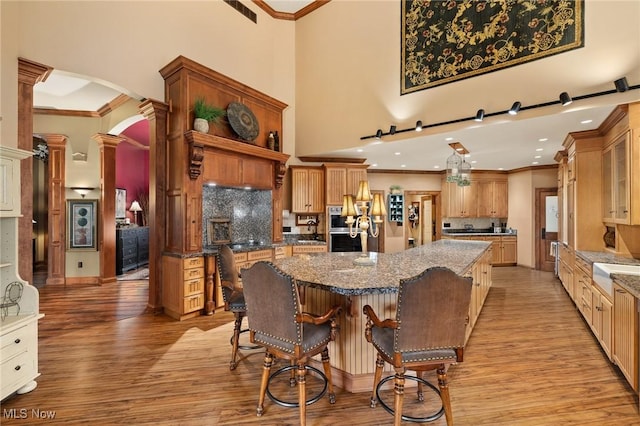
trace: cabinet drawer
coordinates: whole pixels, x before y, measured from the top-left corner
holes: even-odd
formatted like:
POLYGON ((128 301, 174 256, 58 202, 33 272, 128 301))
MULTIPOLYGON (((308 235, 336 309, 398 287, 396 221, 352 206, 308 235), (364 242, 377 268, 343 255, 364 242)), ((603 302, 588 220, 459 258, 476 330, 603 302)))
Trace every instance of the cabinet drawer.
POLYGON ((183 268, 186 269, 202 267, 204 266, 204 258, 202 257, 193 257, 191 258, 187 258, 183 259, 183 268))
POLYGON ((4 335, 0 339, 0 360, 5 361, 19 353, 27 351, 28 349, 35 341, 34 336, 37 336, 37 328, 35 323, 18 329, 4 335))
POLYGON ((203 309, 204 305, 204 295, 201 293, 184 298, 183 305, 183 311, 185 314, 201 309, 203 309))
POLYGON ((4 358, 0 369, 0 374, 2 378, 2 395, 4 395, 12 390, 15 390, 16 386, 28 382, 31 378, 36 377, 37 365, 36 354, 29 351, 25 351, 10 359, 5 361, 4 358), (6 389, 11 388, 10 391, 6 389))
POLYGON ((587 274, 591 277, 592 275, 592 267, 591 263, 576 255, 575 260, 574 266, 576 266, 580 268, 587 274))
POLYGON ((204 278, 195 278, 197 279, 186 280, 184 283, 184 296, 190 296, 198 294, 203 293, 204 289, 204 278))
POLYGON ((273 255, 272 254, 272 250, 270 249, 268 250, 261 250, 249 252, 247 254, 247 260, 250 261, 267 260, 271 260, 273 255))
POLYGON ((185 281, 204 277, 204 269, 202 268, 194 268, 192 269, 186 269, 185 268, 183 277, 185 281))
POLYGON ((310 246, 293 246, 292 254, 311 253, 325 252, 328 250, 327 249, 326 245, 314 245, 310 246))
POLYGON ((241 252, 243 253, 234 253, 234 259, 236 264, 246 262, 247 260, 247 253, 245 252, 241 252))

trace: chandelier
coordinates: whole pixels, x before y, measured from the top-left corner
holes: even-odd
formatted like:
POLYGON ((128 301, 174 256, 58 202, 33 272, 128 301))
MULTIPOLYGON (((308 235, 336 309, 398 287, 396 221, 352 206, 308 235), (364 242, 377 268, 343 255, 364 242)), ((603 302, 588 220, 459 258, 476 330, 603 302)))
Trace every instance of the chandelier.
POLYGON ((471 182, 471 165, 465 161, 465 156, 470 153, 460 142, 454 142, 449 144, 454 151, 452 155, 447 158, 446 171, 446 182, 451 183, 457 183, 458 186, 470 186, 471 182))
POLYGON ((381 194, 377 193, 372 196, 367 181, 360 181, 355 204, 352 195, 344 195, 341 216, 346 217, 345 223, 349 226, 349 234, 352 239, 360 236, 363 255, 354 261, 355 264, 364 265, 373 265, 375 262, 367 256, 367 240, 369 236, 377 238, 379 234, 379 229, 382 224, 387 213, 383 199, 381 194))

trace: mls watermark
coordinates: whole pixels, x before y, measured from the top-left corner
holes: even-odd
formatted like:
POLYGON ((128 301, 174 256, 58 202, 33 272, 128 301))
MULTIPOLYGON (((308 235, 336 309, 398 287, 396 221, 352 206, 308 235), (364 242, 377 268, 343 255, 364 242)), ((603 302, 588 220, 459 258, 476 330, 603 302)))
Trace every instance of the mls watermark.
POLYGON ((30 409, 24 408, 13 408, 9 409, 3 409, 2 416, 6 419, 34 419, 51 420, 56 418, 56 412, 52 410, 44 410, 37 408, 30 409))

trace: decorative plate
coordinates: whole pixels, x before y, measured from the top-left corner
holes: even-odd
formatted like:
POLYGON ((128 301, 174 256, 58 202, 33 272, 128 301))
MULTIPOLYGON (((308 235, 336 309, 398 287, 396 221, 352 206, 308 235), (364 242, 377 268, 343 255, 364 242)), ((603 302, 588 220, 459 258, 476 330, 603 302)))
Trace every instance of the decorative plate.
POLYGON ((227 108, 227 119, 232 129, 243 139, 248 141, 252 141, 256 139, 259 133, 259 126, 256 118, 252 111, 246 105, 236 102, 231 102, 227 108))

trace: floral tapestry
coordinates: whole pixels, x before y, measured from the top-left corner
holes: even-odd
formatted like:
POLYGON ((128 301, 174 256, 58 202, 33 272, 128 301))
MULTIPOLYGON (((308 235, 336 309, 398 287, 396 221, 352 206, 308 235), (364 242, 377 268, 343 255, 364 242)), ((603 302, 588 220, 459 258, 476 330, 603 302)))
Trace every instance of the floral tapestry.
POLYGON ((584 0, 501 0, 489 1, 455 0, 438 1, 424 0, 403 0, 401 17, 402 39, 402 62, 401 95, 490 72, 578 48, 583 47, 584 0))

